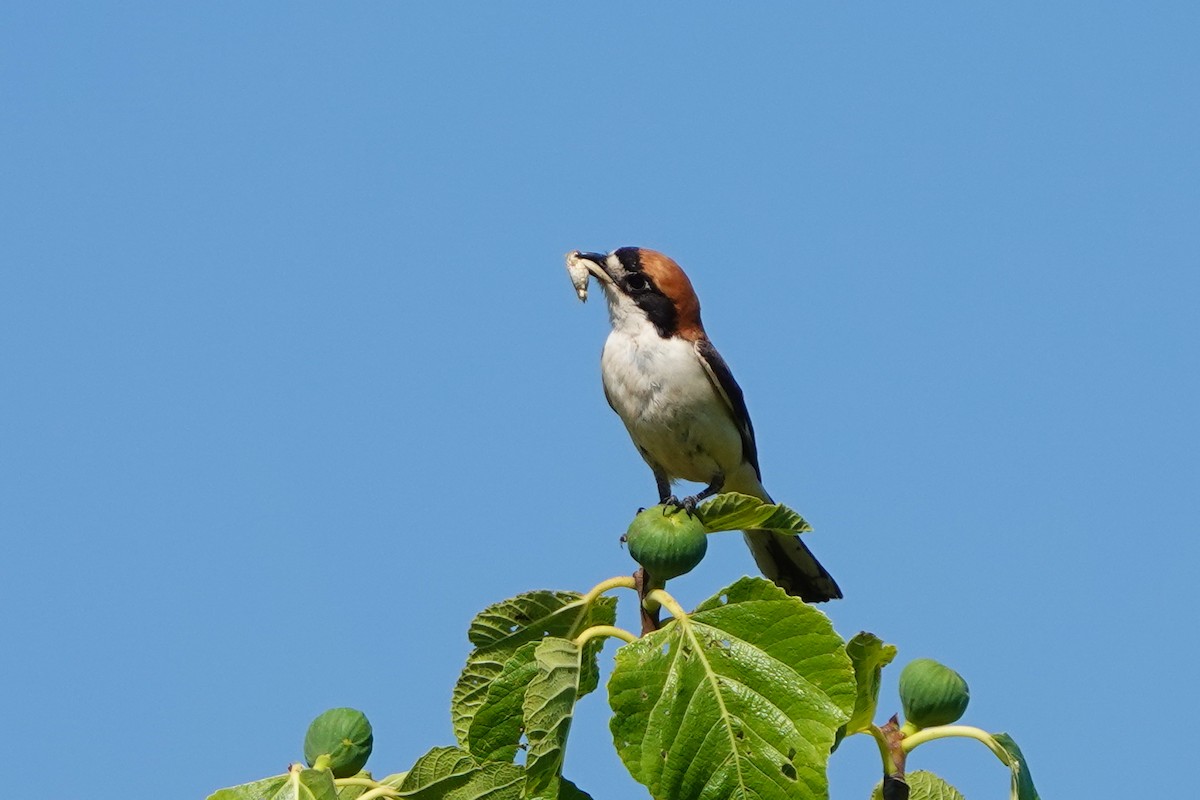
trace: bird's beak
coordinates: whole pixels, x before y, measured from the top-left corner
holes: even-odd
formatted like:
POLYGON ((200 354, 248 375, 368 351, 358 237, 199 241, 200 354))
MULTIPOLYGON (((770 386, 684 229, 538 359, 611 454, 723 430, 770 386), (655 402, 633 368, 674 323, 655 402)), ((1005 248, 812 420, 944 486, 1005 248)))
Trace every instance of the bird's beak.
POLYGON ((612 291, 615 284, 614 276, 610 275, 607 269, 607 256, 596 253, 584 253, 580 251, 572 251, 566 254, 566 267, 581 302, 587 300, 589 277, 595 277, 607 293, 612 291))
POLYGON ((573 261, 583 267, 603 285, 613 283, 613 277, 606 271, 607 255, 599 253, 574 251, 568 255, 568 261, 573 261))

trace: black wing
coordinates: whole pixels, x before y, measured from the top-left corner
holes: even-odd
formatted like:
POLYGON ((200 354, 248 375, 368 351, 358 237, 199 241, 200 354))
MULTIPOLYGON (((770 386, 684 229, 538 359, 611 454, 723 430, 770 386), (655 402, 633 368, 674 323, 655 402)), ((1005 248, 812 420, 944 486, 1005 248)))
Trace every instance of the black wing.
POLYGON ((729 367, 709 340, 705 338, 696 342, 695 348, 711 380, 729 408, 742 440, 743 456, 752 466, 757 477, 761 482, 761 473, 758 461, 756 443, 751 421, 741 388, 735 380, 729 367))

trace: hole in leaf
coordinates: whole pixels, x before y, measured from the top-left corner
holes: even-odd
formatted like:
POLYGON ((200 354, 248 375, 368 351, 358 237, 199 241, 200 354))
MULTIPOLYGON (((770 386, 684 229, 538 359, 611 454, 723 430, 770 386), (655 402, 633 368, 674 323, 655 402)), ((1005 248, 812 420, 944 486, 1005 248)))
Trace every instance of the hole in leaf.
POLYGON ((718 601, 721 605, 725 605, 729 603, 729 598, 727 594, 721 594, 718 599, 718 601))
POLYGON ((797 754, 797 750, 793 747, 789 747, 788 753, 787 757, 789 761, 794 761, 795 758, 797 754))
POLYGON ((785 763, 781 765, 781 771, 783 775, 791 781, 795 781, 797 778, 797 772, 794 766, 790 763, 785 763))
POLYGON ((666 750, 662 750, 660 754, 661 758, 665 761, 667 759, 668 755, 667 751, 666 750))

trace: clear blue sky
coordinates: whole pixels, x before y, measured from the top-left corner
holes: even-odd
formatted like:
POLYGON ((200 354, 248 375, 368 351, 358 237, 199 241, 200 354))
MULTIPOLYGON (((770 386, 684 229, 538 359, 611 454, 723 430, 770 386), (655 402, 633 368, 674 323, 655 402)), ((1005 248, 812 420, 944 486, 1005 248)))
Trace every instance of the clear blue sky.
MULTIPOLYGON (((1200 12, 1194 3, 759 5, 753 7, 528 4, 8 3, 0 12, 0 569, 0 749, 8 766, 5 796, 38 796, 69 780, 95 798, 198 798, 219 787, 278 772, 298 757, 308 719, 331 705, 359 706, 375 723, 377 772, 401 771, 430 746, 452 743, 447 708, 471 616, 488 603, 534 587, 581 589, 634 567, 616 538, 655 485, 600 393, 598 355, 607 327, 602 302, 578 305, 561 264, 564 251, 643 244, 682 262, 701 294, 707 327, 748 394, 767 487, 815 525, 810 541, 848 595, 826 609, 845 636, 867 628, 901 647, 898 663, 928 655, 958 668, 974 690, 966 721, 1015 735, 1046 797, 1175 797, 1195 783, 1191 739, 1172 730, 1196 717, 1196 507, 1200 486, 1200 12)), ((586 702, 574 729, 567 773, 597 799, 645 796, 618 765, 599 693, 586 702)), ((909 766, 938 770, 973 798, 1003 797, 1007 776, 981 747, 965 743, 919 750, 909 766)), ((689 606, 754 567, 733 535, 715 541, 703 566, 675 588, 689 606)), ((865 799, 879 767, 873 744, 852 739, 833 759, 833 797, 865 799)), ((883 706, 894 709, 895 669, 883 706)))

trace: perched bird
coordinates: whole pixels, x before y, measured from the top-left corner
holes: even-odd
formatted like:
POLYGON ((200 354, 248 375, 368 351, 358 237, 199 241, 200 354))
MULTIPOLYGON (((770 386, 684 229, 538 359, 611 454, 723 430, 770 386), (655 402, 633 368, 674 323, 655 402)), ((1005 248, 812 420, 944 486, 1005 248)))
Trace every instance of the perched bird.
MULTIPOLYGON (((605 292, 612 329, 602 352, 602 377, 607 402, 621 418, 641 455, 654 473, 660 501, 693 509, 697 502, 723 491, 739 492, 772 502, 762 484, 754 433, 742 391, 702 326, 699 301, 686 274, 671 258, 646 248, 624 247, 607 254, 573 252, 568 255, 568 268, 582 299, 586 294, 586 273, 596 278, 605 292), (671 484, 679 479, 707 485, 705 490, 679 501, 671 492, 671 484)), ((791 594, 811 603, 843 597, 837 584, 798 536, 751 529, 743 534, 755 560, 764 575, 791 594)))

